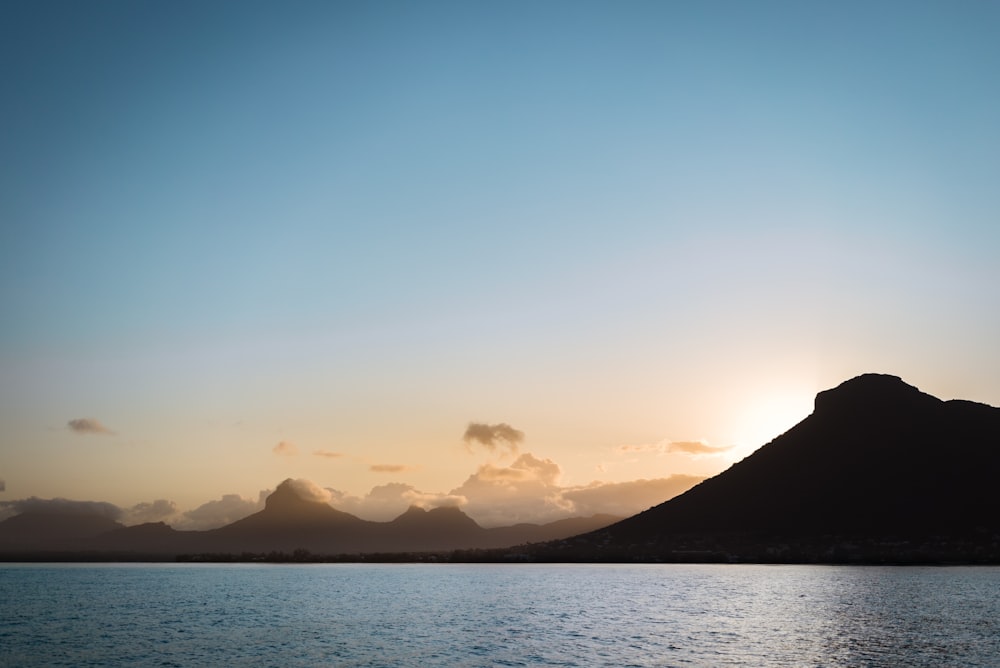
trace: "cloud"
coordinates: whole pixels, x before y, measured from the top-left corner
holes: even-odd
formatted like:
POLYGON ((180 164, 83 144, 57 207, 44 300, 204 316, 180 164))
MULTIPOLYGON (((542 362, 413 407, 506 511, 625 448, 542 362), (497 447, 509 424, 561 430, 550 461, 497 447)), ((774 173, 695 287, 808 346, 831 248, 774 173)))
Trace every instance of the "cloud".
POLYGON ((332 451, 322 450, 315 450, 312 455, 327 458, 339 458, 344 456, 343 453, 336 452, 332 451))
POLYGON ((395 482, 375 487, 363 497, 354 496, 331 489, 331 505, 338 509, 372 521, 390 521, 403 513, 411 506, 417 506, 428 509, 445 506, 463 506, 467 500, 462 497, 446 494, 422 492, 409 484, 395 482))
POLYGON ((64 514, 86 516, 99 516, 114 520, 119 520, 123 513, 121 509, 113 504, 105 502, 85 501, 77 501, 60 498, 48 499, 42 499, 35 497, 25 499, 0 502, 0 506, 4 507, 16 514, 26 513, 45 514, 64 514))
POLYGON ((563 498, 561 489, 557 483, 562 471, 553 460, 538 458, 529 453, 523 453, 508 467, 501 467, 491 464, 483 465, 460 486, 449 493, 455 496, 465 497, 467 502, 462 509, 485 526, 497 526, 522 522, 545 522, 571 516, 573 512, 572 504, 563 498))
POLYGON ((618 447, 617 451, 621 453, 654 453, 661 454, 678 453, 694 455, 711 455, 720 454, 735 446, 712 446, 700 441, 665 441, 656 444, 624 445, 618 447))
POLYGON ((500 448, 505 448, 512 454, 517 454, 520 445, 524 439, 524 433, 505 423, 490 424, 470 422, 462 438, 471 452, 471 444, 478 443, 493 452, 500 448))
POLYGON ((91 418, 80 418, 67 421, 68 428, 73 432, 79 434, 114 434, 114 432, 105 426, 98 420, 91 418))
POLYGON ((265 499, 272 491, 264 490, 260 492, 257 500, 246 499, 237 494, 227 494, 216 500, 209 501, 194 509, 183 513, 180 517, 173 522, 175 528, 187 530, 203 530, 215 528, 231 523, 263 509, 265 499))
POLYGON ((271 449, 276 455, 287 456, 294 456, 298 454, 298 449, 295 444, 287 441, 281 441, 271 449))
POLYGON ((679 441, 677 442, 671 442, 668 447, 667 452, 674 453, 697 454, 718 454, 727 451, 734 446, 711 446, 705 443, 698 441, 679 441))
POLYGON ((160 499, 152 502, 143 502, 123 511, 122 524, 131 525, 153 522, 170 522, 178 518, 179 512, 177 505, 172 501, 160 499))
POLYGON ((330 503, 332 497, 331 492, 312 481, 307 479, 289 479, 287 482, 302 500, 330 503))
POLYGON ((452 495, 466 499, 462 509, 483 526, 502 526, 521 522, 544 523, 574 516, 589 516, 595 514, 610 514, 626 517, 673 498, 704 479, 694 476, 676 475, 665 478, 617 483, 594 482, 584 486, 565 487, 560 485, 561 468, 551 460, 524 453, 509 466, 483 465, 460 486, 451 491, 452 495))
POLYGON ((397 473, 412 470, 410 467, 404 465, 388 464, 377 464, 369 466, 370 471, 378 473, 397 473))
POLYGON ((703 477, 686 475, 674 475, 664 478, 646 479, 617 483, 594 482, 589 485, 562 490, 562 496, 571 502, 577 514, 584 516, 602 513, 624 516, 630 516, 670 499, 686 491, 703 480, 703 477))

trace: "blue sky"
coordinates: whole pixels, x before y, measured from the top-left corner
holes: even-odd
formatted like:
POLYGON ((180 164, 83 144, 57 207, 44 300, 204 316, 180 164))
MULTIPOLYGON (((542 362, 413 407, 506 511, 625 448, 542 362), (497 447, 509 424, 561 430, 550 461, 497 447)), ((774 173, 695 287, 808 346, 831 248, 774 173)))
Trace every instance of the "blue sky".
POLYGON ((990 3, 621 2, 468 3, 48 2, 4 2, 0 15, 0 313, 0 474, 7 498, 60 495, 126 504, 166 497, 188 506, 229 491, 248 496, 291 475, 358 495, 378 484, 401 481, 431 493, 452 491, 478 466, 509 465, 494 452, 465 452, 460 438, 468 422, 509 423, 527 434, 522 448, 559 464, 565 485, 716 472, 806 415, 814 393, 867 370, 893 373, 933 394, 1000 404, 1000 225, 1000 86, 999 8, 990 3), (696 440, 732 448, 726 458, 658 454, 625 461, 620 446, 696 440), (69 419, 96 418, 114 432, 81 436, 65 428, 69 419), (297 443, 299 457, 275 456, 278 442, 297 443), (344 455, 329 462, 305 456, 316 449, 344 455))

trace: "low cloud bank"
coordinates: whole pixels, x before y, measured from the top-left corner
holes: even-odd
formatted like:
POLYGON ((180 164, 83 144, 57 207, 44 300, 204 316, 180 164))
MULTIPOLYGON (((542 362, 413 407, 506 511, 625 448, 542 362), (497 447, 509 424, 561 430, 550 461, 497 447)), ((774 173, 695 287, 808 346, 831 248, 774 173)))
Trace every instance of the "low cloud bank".
POLYGON ((203 530, 215 528, 231 523, 248 516, 263 509, 266 497, 271 494, 271 490, 262 490, 256 500, 245 498, 237 494, 227 494, 216 500, 209 501, 194 509, 183 513, 172 521, 167 521, 177 529, 190 530, 203 530))
POLYGON ((6 516, 10 516, 25 513, 76 515, 87 516, 98 516, 117 521, 123 517, 123 511, 112 503, 92 501, 78 501, 61 498, 45 499, 34 497, 23 499, 0 502, 0 506, 6 516))
MULTIPOLYGON (((525 452, 505 466, 494 463, 483 464, 459 486, 447 492, 426 492, 406 483, 394 482, 374 487, 364 496, 356 496, 303 479, 288 481, 302 499, 330 504, 337 509, 371 521, 391 521, 414 505, 427 509, 445 506, 458 507, 484 527, 504 526, 520 523, 544 523, 571 517, 599 514, 630 516, 677 496, 701 481, 703 477, 682 475, 615 483, 595 482, 581 486, 564 486, 560 483, 561 469, 554 461, 525 452)), ((263 509, 271 490, 262 490, 255 499, 230 493, 187 511, 180 511, 174 502, 163 499, 140 503, 130 508, 120 508, 110 503, 36 498, 0 502, 0 519, 25 512, 67 512, 102 516, 130 525, 152 522, 165 522, 180 530, 207 530, 229 524, 263 509)))
POLYGON ((176 504, 172 501, 162 499, 151 502, 143 502, 123 511, 121 519, 122 523, 129 525, 157 522, 172 522, 179 514, 179 510, 176 504))
POLYGON ((629 516, 650 508, 683 493, 703 480, 703 477, 677 474, 664 478, 646 479, 617 483, 604 483, 596 482, 586 486, 564 489, 563 496, 571 502, 580 515, 587 516, 599 513, 605 513, 623 516, 629 516))
POLYGON ((681 475, 616 483, 595 482, 581 486, 564 486, 560 485, 561 469, 554 461, 524 452, 507 467, 491 463, 482 465, 458 487, 446 493, 424 492, 409 484, 395 482, 375 487, 368 494, 359 497, 330 488, 330 504, 338 509, 372 521, 390 521, 413 505, 429 509, 442 506, 456 506, 485 527, 504 526, 519 523, 544 523, 575 516, 590 516, 595 514, 632 515, 659 504, 689 489, 705 478, 697 476, 681 475))
POLYGON ((574 516, 588 516, 601 513, 629 516, 665 501, 685 491, 704 479, 696 476, 675 475, 665 478, 617 483, 594 482, 584 486, 563 486, 559 484, 561 469, 555 462, 525 453, 506 468, 488 464, 482 466, 452 493, 469 499, 462 509, 485 526, 498 526, 520 522, 543 523, 574 516))
POLYGON ((467 500, 463 497, 447 494, 423 492, 408 484, 396 482, 374 487, 369 493, 361 497, 352 495, 336 490, 329 490, 331 494, 330 504, 338 509, 372 521, 389 521, 396 518, 413 505, 428 509, 445 506, 464 506, 467 500))

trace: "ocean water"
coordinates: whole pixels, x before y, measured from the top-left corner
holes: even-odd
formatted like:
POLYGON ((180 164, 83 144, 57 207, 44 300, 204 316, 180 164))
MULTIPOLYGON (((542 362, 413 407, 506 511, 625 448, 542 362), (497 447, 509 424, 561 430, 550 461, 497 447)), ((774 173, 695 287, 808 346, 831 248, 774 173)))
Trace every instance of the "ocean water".
POLYGON ((347 564, 278 565, 135 564, 78 565, 0 564, 0 666, 839 666, 1000 666, 1000 567, 952 567, 947 568, 714 565, 378 565, 347 564))

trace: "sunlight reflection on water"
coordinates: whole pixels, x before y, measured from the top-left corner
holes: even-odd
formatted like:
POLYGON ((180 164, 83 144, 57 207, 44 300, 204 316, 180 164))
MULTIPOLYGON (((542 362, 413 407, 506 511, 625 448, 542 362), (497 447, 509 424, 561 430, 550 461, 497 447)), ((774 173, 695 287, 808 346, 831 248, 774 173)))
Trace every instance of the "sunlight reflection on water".
POLYGON ((0 566, 0 666, 180 666, 205 665, 286 666, 596 666, 816 666, 839 665, 920 666, 988 666, 1000 655, 1000 568, 926 568, 715 565, 8 565, 0 566))

